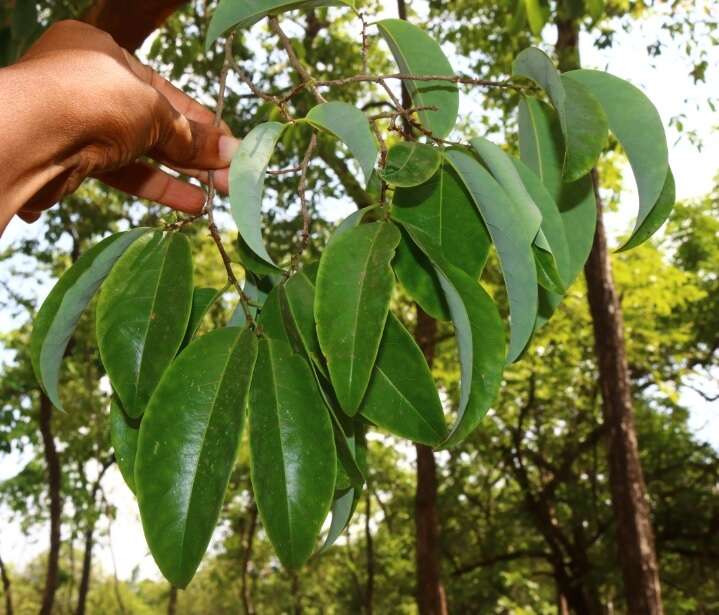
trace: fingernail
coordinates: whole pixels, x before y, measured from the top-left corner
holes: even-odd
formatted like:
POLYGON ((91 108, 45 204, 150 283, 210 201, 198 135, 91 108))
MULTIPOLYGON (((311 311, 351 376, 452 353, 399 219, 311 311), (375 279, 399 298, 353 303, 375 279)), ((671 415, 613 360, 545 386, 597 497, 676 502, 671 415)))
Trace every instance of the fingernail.
POLYGON ((230 163, 240 144, 239 140, 233 137, 227 136, 221 136, 219 139, 219 155, 222 160, 228 163, 230 163))

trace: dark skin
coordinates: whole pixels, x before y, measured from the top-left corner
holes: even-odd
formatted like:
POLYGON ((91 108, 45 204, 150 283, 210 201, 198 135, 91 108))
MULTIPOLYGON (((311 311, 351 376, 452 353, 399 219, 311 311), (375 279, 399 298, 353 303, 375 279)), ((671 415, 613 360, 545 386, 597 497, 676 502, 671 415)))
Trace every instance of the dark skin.
POLYGON ((63 21, 52 26, 15 65, 0 70, 0 98, 3 112, 0 116, 0 132, 4 141, 0 154, 0 235, 15 214, 27 222, 37 221, 43 211, 77 189, 84 179, 92 177, 134 196, 151 200, 189 214, 200 213, 205 201, 205 193, 201 188, 172 176, 142 159, 147 158, 207 183, 209 171, 214 171, 215 184, 220 191, 227 191, 228 165, 239 143, 224 124, 218 128, 213 126, 214 114, 172 85, 115 43, 109 35, 89 25, 73 21, 63 21))

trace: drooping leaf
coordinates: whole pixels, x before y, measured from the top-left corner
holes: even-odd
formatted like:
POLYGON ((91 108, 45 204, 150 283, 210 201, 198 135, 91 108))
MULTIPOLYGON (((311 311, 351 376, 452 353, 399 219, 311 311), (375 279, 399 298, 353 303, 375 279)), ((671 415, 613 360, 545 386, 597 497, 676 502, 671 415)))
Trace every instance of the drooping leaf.
POLYGON ((350 488, 343 491, 335 497, 332 504, 331 511, 332 518, 328 532, 325 540, 319 552, 324 552, 332 546, 342 534, 348 525, 359 501, 361 494, 361 490, 350 488))
POLYGON ((676 200, 676 189, 674 177, 670 167, 668 172, 664 188, 656 204, 640 226, 634 231, 631 238, 621 247, 619 251, 624 251, 637 247, 652 236, 664 223, 668 218, 672 211, 676 200))
POLYGON ((478 282, 447 261, 430 238, 419 231, 406 227, 417 245, 421 247, 434 266, 446 296, 455 330, 459 352, 461 379, 460 399, 456 418, 447 438, 442 445, 444 449, 455 446, 477 427, 495 399, 500 387, 506 354, 505 337, 499 313, 494 303, 478 282))
POLYGON ((188 326, 181 347, 182 348, 186 347, 192 340, 195 336, 205 316, 211 307, 222 293, 215 288, 194 288, 192 299, 192 304, 188 326))
POLYGON ((322 256, 317 277, 317 289, 314 308, 318 337, 340 405, 347 414, 353 415, 358 411, 368 385, 387 317, 394 279, 390 264, 401 235, 391 223, 377 222, 361 225, 348 231, 329 243, 322 256))
POLYGON ((390 149, 387 156, 385 170, 379 174, 388 184, 399 187, 408 188, 420 185, 430 180, 437 171, 441 162, 441 156, 438 149, 429 145, 415 142, 400 142, 390 149))
POLYGON ((186 332, 192 305, 192 259, 189 241, 184 235, 177 233, 163 234, 155 233, 140 238, 120 257, 102 286, 99 296, 96 315, 96 332, 101 359, 124 410, 130 417, 135 418, 141 415, 162 375, 178 351, 186 332))
POLYGON ((208 50, 215 41, 226 32, 232 28, 248 28, 265 17, 300 8, 312 8, 316 7, 344 5, 354 9, 354 0, 221 0, 216 9, 209 26, 205 42, 205 49, 208 50))
POLYGON ((447 434, 441 402, 429 368, 422 352, 411 335, 394 315, 390 314, 388 318, 371 380, 360 409, 362 415, 377 426, 395 435, 406 438, 418 443, 435 446, 444 440, 447 434))
POLYGON ((266 276, 277 276, 280 272, 277 266, 267 264, 264 260, 255 255, 251 248, 249 247, 240 234, 238 234, 236 246, 240 263, 244 269, 259 277, 266 276))
POLYGON ((232 214, 240 234, 251 251, 268 265, 277 267, 267 251, 262 238, 261 221, 261 211, 266 171, 277 142, 287 125, 276 122, 267 122, 257 126, 245 136, 232 161, 229 176, 229 189, 232 214))
POLYGON ((116 398, 112 398, 110 414, 110 434, 111 444, 114 451, 115 460, 123 478, 130 489, 134 494, 135 490, 134 468, 137 449, 140 423, 139 419, 131 419, 125 414, 116 398))
POLYGON ((222 328, 198 338, 178 357, 163 377, 151 400, 141 424, 135 468, 135 480, 140 511, 146 539, 155 560, 166 578, 178 587, 184 588, 193 577, 206 550, 218 518, 241 438, 248 395, 257 353, 257 337, 248 329, 222 328))
MULTIPOLYGON (((433 242, 439 245, 445 257, 454 265, 464 270, 473 278, 478 278, 485 265, 491 243, 488 231, 469 193, 450 165, 443 161, 440 169, 430 181, 414 188, 399 189, 395 192, 391 214, 393 218, 430 236, 433 242)), ((410 295, 429 315, 441 320, 449 320, 449 313, 441 287, 432 267, 424 254, 404 237, 397 250, 393 267, 400 281, 410 295)))
POLYGON ((527 17, 532 33, 536 36, 540 36, 544 27, 549 19, 550 13, 549 7, 545 0, 523 0, 527 15, 527 17))
POLYGON ((318 534, 332 503, 336 472, 336 453, 331 422, 308 363, 286 343, 276 340, 262 339, 259 345, 259 352, 250 394, 250 451, 252 484, 263 525, 282 563, 288 568, 296 569, 310 557, 318 534))
MULTIPOLYGON (((438 43, 420 28, 400 19, 387 19, 377 23, 380 33, 387 43, 402 73, 411 75, 440 76, 454 77, 454 71, 438 43)), ((431 107, 435 108, 418 111, 422 126, 433 133, 435 137, 444 138, 449 134, 456 124, 459 105, 459 93, 456 84, 443 80, 420 81, 407 80, 405 83, 415 107, 431 107)))
POLYGON ((557 114, 549 106, 533 97, 522 97, 519 106, 519 139, 521 160, 538 176, 554 200, 558 202, 562 188, 563 140, 557 114))
POLYGON ((356 107, 344 102, 334 101, 314 106, 306 116, 306 120, 314 126, 328 132, 345 143, 362 168, 366 182, 369 182, 379 151, 367 117, 356 107))
MULTIPOLYGON (((610 129, 617 138, 626 153, 633 170, 639 193, 639 212, 635 227, 635 234, 658 203, 662 194, 666 195, 665 186, 669 170, 667 141, 662 122, 658 112, 647 96, 629 82, 604 72, 593 70, 576 70, 564 74, 563 79, 576 81, 584 86, 598 99, 607 115, 610 129)), ((632 235, 628 241, 635 245, 639 245, 632 235)))
POLYGON ((532 335, 537 313, 537 279, 532 244, 536 231, 536 220, 520 209, 488 171, 468 153, 458 150, 449 150, 445 155, 465 184, 486 224, 498 253, 509 300, 511 321, 511 331, 508 361, 513 362, 521 355, 532 335))
POLYGON ((561 76, 548 56, 539 49, 531 47, 520 52, 513 64, 513 75, 531 79, 545 90, 558 114, 561 130, 564 137, 563 177, 565 181, 572 182, 586 175, 595 164, 607 140, 608 126, 607 117, 597 99, 584 87, 577 87, 577 81, 569 83, 561 76))
POLYGON ((35 318, 30 343, 30 355, 34 371, 39 382, 55 407, 62 409, 58 388, 60 367, 68 343, 83 312, 94 296, 98 288, 116 262, 135 241, 151 229, 139 228, 109 236, 83 254, 71 268, 66 271, 48 295, 35 318))

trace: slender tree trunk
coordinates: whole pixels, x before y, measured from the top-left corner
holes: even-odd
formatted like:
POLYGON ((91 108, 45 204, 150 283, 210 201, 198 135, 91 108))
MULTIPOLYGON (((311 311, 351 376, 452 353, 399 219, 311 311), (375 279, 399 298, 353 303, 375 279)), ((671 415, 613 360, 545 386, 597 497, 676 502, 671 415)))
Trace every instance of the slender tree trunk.
POLYGON ((365 515, 365 528, 366 556, 366 573, 365 600, 365 611, 366 615, 373 615, 374 589, 374 549, 373 540, 371 532, 371 492, 368 485, 365 495, 366 508, 365 515))
POLYGON ((170 589, 168 598, 167 615, 176 615, 177 607, 177 601, 178 589, 174 585, 170 587, 170 589))
POLYGON ((241 586, 241 594, 243 606, 246 615, 254 615, 255 612, 252 600, 251 589, 249 583, 249 566, 252 556, 254 541, 256 530, 258 514, 258 510, 256 505, 253 500, 250 510, 250 518, 246 536, 244 542, 244 550, 242 563, 241 586))
POLYGON ((49 398, 42 392, 40 398, 40 428, 44 449, 44 455, 47 469, 50 519, 50 543, 42 604, 39 615, 52 615, 53 607, 58 581, 58 574, 60 542, 61 511, 62 507, 61 496, 61 472, 60 463, 52 431, 52 405, 49 398))
MULTIPOLYGON (((416 546, 417 586, 417 602, 420 615, 445 615, 447 611, 446 599, 440 576, 440 531, 437 507, 437 479, 435 458, 431 448, 417 444, 416 448, 417 460, 417 480, 415 502, 416 546)), ((415 338, 429 365, 433 364, 436 342, 437 322, 417 306, 417 327, 415 331, 415 338)))
MULTIPOLYGON (((647 495, 639 454, 634 418, 624 336, 623 315, 613 280, 603 220, 603 206, 598 190, 598 176, 595 170, 593 178, 597 200, 598 218, 593 247, 585 269, 589 305, 593 323, 604 419, 608 428, 608 454, 610 487, 617 530, 618 550, 628 608, 632 615, 661 615, 663 611, 659 573, 647 495)), ((579 48, 579 30, 575 20, 558 20, 557 25, 558 35, 556 47, 561 69, 568 70, 580 67, 579 48)))
POLYGON ((4 562, 0 556, 0 578, 2 582, 5 606, 5 615, 13 615, 13 608, 11 588, 11 584, 4 562))
POLYGON ((78 591, 78 600, 75 615, 85 615, 87 596, 89 591, 92 562, 92 552, 94 545, 94 536, 95 524, 94 522, 89 525, 84 534, 84 550, 82 567, 81 572, 81 578, 78 591))

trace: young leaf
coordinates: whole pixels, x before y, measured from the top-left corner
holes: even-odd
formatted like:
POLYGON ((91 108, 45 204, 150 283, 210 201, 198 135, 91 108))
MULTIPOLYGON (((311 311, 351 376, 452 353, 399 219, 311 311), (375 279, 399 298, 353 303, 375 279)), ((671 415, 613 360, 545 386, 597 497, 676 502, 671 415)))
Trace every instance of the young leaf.
POLYGON ((422 249, 433 264, 446 295, 455 329, 460 359, 461 387, 459 405, 455 421, 446 440, 442 444, 443 448, 449 448, 459 443, 476 428, 495 399, 500 387, 505 360, 506 349, 504 332, 498 311, 493 301, 476 281, 446 260, 437 246, 433 245, 430 239, 419 231, 407 228, 413 239, 422 249))
POLYGON ((250 384, 257 354, 257 338, 250 329, 223 328, 198 338, 178 357, 163 377, 151 400, 141 424, 135 470, 138 501, 145 535, 154 558, 165 577, 177 587, 184 588, 193 577, 205 552, 218 518, 241 438, 250 384))
POLYGON ((314 310, 320 346, 327 361, 331 380, 342 409, 352 416, 358 411, 368 385, 384 328, 394 283, 394 278, 390 265, 401 234, 394 225, 383 221, 359 226, 343 234, 330 243, 323 253, 318 272, 314 310))
POLYGON ((606 142, 608 129, 607 117, 599 103, 586 88, 582 87, 575 81, 569 83, 561 77, 549 57, 537 48, 530 47, 520 52, 513 64, 513 75, 531 79, 547 92, 559 117, 561 130, 564 137, 565 152, 563 162, 563 174, 565 181, 569 182, 577 180, 587 174, 595 164, 606 142))
POLYGON ((508 361, 513 362, 521 355, 532 335, 537 313, 537 279, 532 246, 532 242, 536 233, 536 219, 525 211, 520 209, 493 177, 469 154, 459 150, 449 150, 445 155, 467 187, 484 220, 498 252, 510 304, 511 332, 508 361))
MULTIPOLYGON (((402 74, 453 77, 455 72, 437 42, 421 29, 404 20, 396 19, 387 19, 377 23, 380 33, 387 43, 402 74)), ((418 112, 422 126, 433 133, 435 137, 444 138, 449 134, 456 124, 459 105, 459 93, 456 84, 443 80, 421 81, 406 80, 405 83, 415 107, 431 107, 435 109, 425 109, 418 112)))
POLYGON ((347 103, 335 101, 317 105, 307 114, 306 119, 312 125, 328 132, 346 144, 352 154, 358 161, 363 171, 366 182, 369 182, 379 151, 367 117, 359 109, 347 103))
POLYGON ((84 310, 92 299, 101 283, 109 273, 115 263, 136 240, 151 229, 140 228, 112 235, 91 248, 77 260, 75 264, 65 272, 46 298, 35 318, 30 343, 30 355, 36 378, 55 407, 62 409, 58 388, 60 367, 67 345, 84 310))
POLYGON ((440 444, 447 435, 442 406, 429 368, 422 352, 411 335, 394 315, 389 314, 374 370, 366 395, 360 409, 362 415, 377 426, 393 434, 420 443, 432 446, 440 444))
POLYGON ((165 235, 155 233, 137 240, 117 262, 101 288, 96 313, 96 333, 102 362, 125 411, 132 418, 140 417, 162 375, 178 351, 186 332, 192 304, 192 259, 189 241, 183 234, 173 233, 165 235))
MULTIPOLYGON (((471 277, 478 278, 485 265, 491 243, 488 231, 469 193, 450 165, 443 161, 438 172, 429 182, 414 188, 396 190, 391 211, 392 217, 402 223, 424 232, 438 245, 449 262, 465 271, 471 277)), ((449 314, 442 290, 433 268, 424 254, 404 236, 393 264, 397 277, 410 295, 430 315, 441 320, 449 320, 449 314)))
POLYGON ((250 446, 251 476, 258 508, 266 531, 282 563, 290 569, 297 569, 310 557, 317 536, 332 503, 336 473, 336 455, 332 425, 309 366, 301 355, 294 353, 289 345, 281 341, 264 339, 259 343, 259 352, 250 394, 250 446))
POLYGON ((390 185, 406 188, 417 186, 426 182, 436 173, 441 162, 441 156, 438 149, 429 145, 415 142, 400 142, 389 150, 384 171, 379 174, 390 185))
POLYGON ((268 265, 275 267, 277 266, 269 255, 262 240, 261 221, 261 211, 266 171, 276 144, 287 125, 276 122, 267 122, 257 126, 246 135, 232 160, 229 177, 229 188, 232 213, 240 234, 251 251, 268 265))
POLYGON ((208 50, 215 41, 226 32, 232 28, 248 28, 267 16, 305 7, 309 8, 314 7, 344 5, 354 9, 354 0, 244 0, 240 1, 234 0, 221 0, 216 9, 209 26, 205 42, 205 49, 208 50))
MULTIPOLYGON (((639 193, 639 212, 635 227, 635 234, 656 206, 665 188, 669 171, 667 142, 661 118, 653 103, 636 87, 624 80, 604 72, 593 70, 577 70, 564 74, 563 79, 579 82, 599 100, 608 117, 610 130, 614 133, 626 153, 634 173, 639 193)), ((638 245, 633 236, 628 240, 634 245, 638 245)))
POLYGON ((220 296, 222 292, 212 288, 194 288, 192 299, 192 304, 188 326, 183 340, 181 345, 181 349, 186 347, 192 340, 195 336, 205 316, 211 307, 220 296))
POLYGON ((110 416, 110 437, 117 465, 123 478, 130 489, 134 494, 135 488, 134 469, 140 425, 139 419, 131 419, 125 414, 116 398, 112 398, 110 416))

